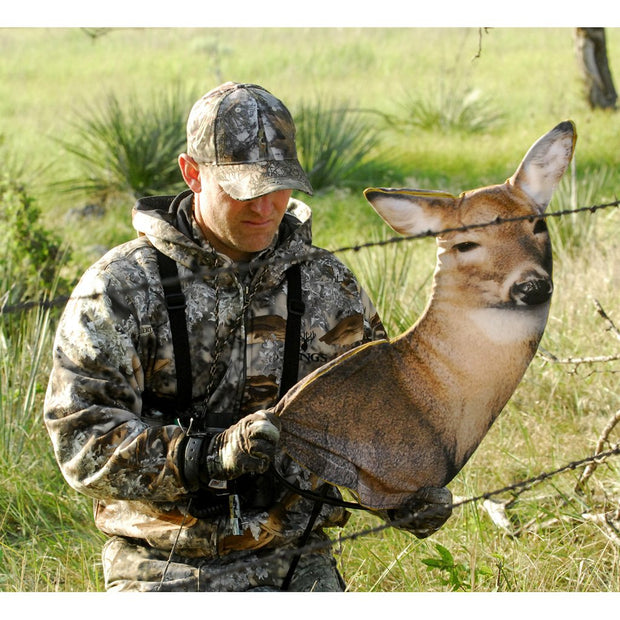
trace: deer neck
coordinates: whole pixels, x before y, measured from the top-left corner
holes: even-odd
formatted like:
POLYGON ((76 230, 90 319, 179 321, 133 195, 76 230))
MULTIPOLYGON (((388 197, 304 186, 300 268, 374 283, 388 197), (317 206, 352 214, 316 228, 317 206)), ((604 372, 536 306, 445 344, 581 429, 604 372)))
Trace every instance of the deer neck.
POLYGON ((467 380, 473 376, 481 379, 489 374, 499 374, 505 379, 512 374, 521 376, 533 356, 546 324, 549 304, 534 307, 522 306, 507 308, 468 308, 455 304, 432 300, 418 322, 402 338, 415 342, 418 349, 424 350, 430 363, 453 368, 456 363, 467 380))
POLYGON ((400 359, 404 384, 407 385, 406 373, 415 374, 415 382, 408 383, 416 393, 411 396, 436 422, 448 445, 452 445, 457 462, 464 462, 476 448, 480 440, 512 395, 535 353, 546 322, 548 306, 507 309, 495 308, 464 308, 460 305, 432 298, 424 313, 414 326, 393 342, 400 359))

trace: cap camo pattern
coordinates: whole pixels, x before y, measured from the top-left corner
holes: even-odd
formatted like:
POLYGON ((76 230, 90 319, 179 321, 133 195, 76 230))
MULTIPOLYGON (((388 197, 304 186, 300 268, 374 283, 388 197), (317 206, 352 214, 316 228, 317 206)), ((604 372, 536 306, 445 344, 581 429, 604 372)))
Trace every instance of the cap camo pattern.
POLYGON ((189 116, 187 126, 187 153, 199 163, 211 165, 213 174, 224 191, 237 200, 253 199, 270 192, 286 189, 299 190, 311 195, 312 188, 308 178, 298 160, 295 142, 295 125, 289 111, 280 100, 258 85, 228 82, 208 92, 194 104, 189 116))

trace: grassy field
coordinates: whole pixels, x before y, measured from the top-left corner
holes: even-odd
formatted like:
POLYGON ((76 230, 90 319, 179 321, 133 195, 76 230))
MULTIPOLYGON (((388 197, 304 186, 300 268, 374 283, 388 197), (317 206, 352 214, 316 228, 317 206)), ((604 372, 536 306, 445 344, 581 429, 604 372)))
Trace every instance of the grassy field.
MULTIPOLYGON (((41 208, 43 222, 73 246, 74 258, 63 270, 76 276, 95 255, 88 248, 111 245, 132 237, 129 198, 109 204, 102 218, 77 222, 67 215, 93 198, 59 192, 53 184, 74 175, 77 164, 58 143, 75 135, 74 118, 108 96, 148 98, 176 84, 191 96, 227 79, 256 82, 277 93, 295 113, 306 101, 321 100, 357 108, 380 125, 384 156, 394 158, 408 186, 456 192, 509 177, 532 141, 567 117, 575 121, 579 135, 574 183, 564 180, 552 209, 599 204, 615 200, 619 185, 620 118, 617 112, 590 111, 582 93, 572 31, 568 29, 296 29, 115 29, 94 38, 81 29, 0 29, 0 153, 6 169, 17 170, 41 208), (459 102, 473 93, 484 99, 502 121, 482 131, 426 130, 410 125, 410 101, 459 102)), ((619 508, 620 468, 617 455, 600 464, 580 494, 575 489, 583 467, 555 475, 523 491, 505 491, 492 498, 509 504, 510 532, 492 521, 482 501, 466 501, 439 533, 423 542, 392 529, 359 536, 336 547, 350 591, 620 592, 620 537, 599 516, 619 508)), ((450 486, 455 496, 466 500, 556 469, 593 454, 601 434, 620 407, 617 386, 618 362, 558 363, 569 358, 618 357, 619 341, 595 307, 595 300, 620 327, 620 221, 617 207, 553 221, 556 293, 542 347, 546 353, 535 358, 520 387, 476 453, 450 486)), ((41 419, 56 312, 38 311, 10 317, 15 338, 0 335, 0 591, 100 591, 103 587, 99 555, 103 538, 92 525, 90 501, 72 492, 59 475, 41 419)), ((434 264, 432 240, 340 252, 373 297, 391 333, 398 333, 424 309, 434 264)), ((331 249, 383 239, 390 235, 362 198, 360 190, 328 189, 307 200, 313 206, 316 242, 331 249)), ((607 30, 611 72, 620 72, 620 30, 607 30)), ((345 537, 380 524, 366 515, 355 514, 340 536, 345 537)), ((386 187, 404 179, 377 178, 372 183, 386 187)), ((618 426, 610 434, 604 450, 619 441, 618 426)), ((3 281, 0 295, 12 284, 3 281)))

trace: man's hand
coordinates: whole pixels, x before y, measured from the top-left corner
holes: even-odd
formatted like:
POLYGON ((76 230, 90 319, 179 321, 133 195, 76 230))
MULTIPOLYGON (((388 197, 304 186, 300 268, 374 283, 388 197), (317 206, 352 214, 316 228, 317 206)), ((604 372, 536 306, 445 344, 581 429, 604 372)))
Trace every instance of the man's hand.
POLYGON ((266 411, 259 411, 243 418, 234 425, 214 437, 205 451, 204 458, 207 474, 210 479, 229 480, 250 472, 263 473, 267 470, 275 453, 279 439, 281 426, 278 417, 266 411))
POLYGON ((426 538, 441 528, 452 514, 452 493, 446 488, 427 487, 421 489, 405 501, 403 505, 396 509, 388 510, 389 520, 399 529, 405 530, 413 534, 418 538, 426 538))

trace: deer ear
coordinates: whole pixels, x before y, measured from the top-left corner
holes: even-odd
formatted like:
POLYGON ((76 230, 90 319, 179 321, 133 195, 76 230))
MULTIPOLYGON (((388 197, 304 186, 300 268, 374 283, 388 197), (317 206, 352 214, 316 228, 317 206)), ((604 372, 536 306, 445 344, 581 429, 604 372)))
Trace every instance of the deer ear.
POLYGON ((402 189, 368 188, 363 192, 366 198, 381 217, 396 231, 405 235, 418 235, 427 232, 437 232, 443 229, 443 208, 454 205, 456 198, 451 194, 442 192, 402 189))
POLYGON ((524 191, 535 203, 541 213, 545 211, 560 180, 567 168, 572 158, 576 140, 576 129, 572 121, 565 121, 543 136, 529 149, 514 175, 509 179, 510 183, 524 191))

